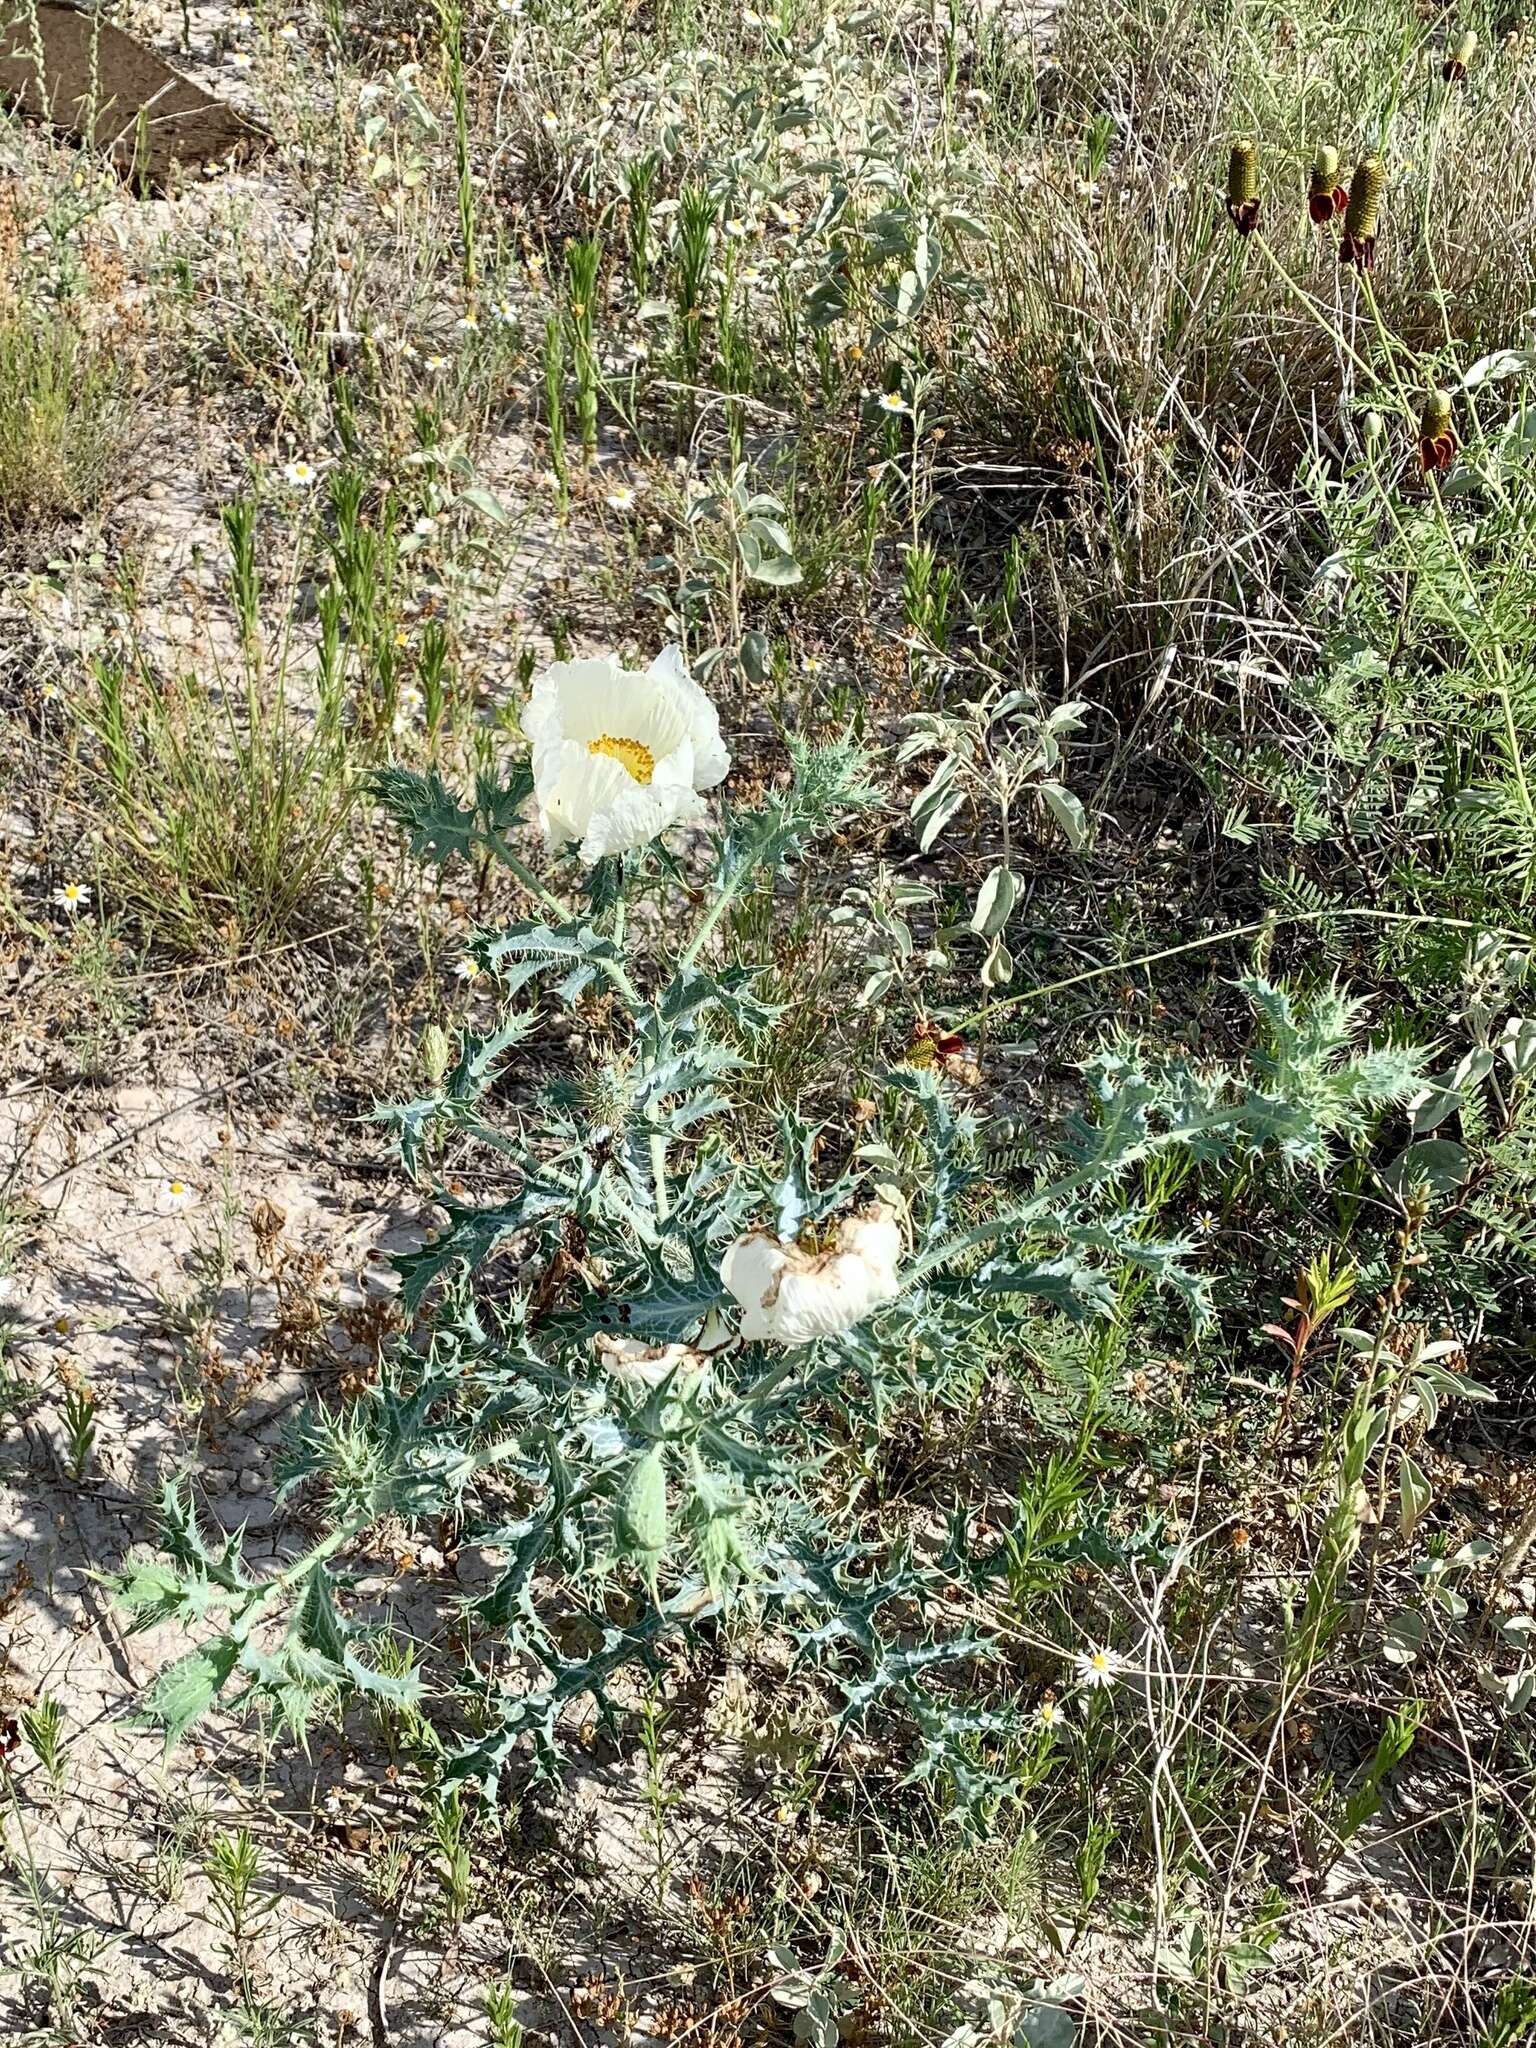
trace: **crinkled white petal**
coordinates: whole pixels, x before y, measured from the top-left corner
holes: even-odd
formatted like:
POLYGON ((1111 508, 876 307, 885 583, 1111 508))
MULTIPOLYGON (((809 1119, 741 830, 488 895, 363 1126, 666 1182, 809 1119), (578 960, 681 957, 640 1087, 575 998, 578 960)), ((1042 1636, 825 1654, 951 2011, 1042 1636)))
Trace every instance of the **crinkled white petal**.
POLYGON ((777 1239, 764 1232, 754 1232, 735 1241, 724 1255, 721 1271, 723 1286, 742 1307, 741 1334, 748 1341, 764 1341, 773 1334, 771 1319, 773 1299, 789 1256, 785 1248, 777 1239))

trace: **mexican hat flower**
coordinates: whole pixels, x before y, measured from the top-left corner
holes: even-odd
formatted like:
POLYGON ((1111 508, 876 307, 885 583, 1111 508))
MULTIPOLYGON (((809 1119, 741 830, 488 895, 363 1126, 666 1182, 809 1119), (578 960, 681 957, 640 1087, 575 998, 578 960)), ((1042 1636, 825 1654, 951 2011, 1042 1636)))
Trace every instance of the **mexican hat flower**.
POLYGON ((1259 214, 1257 146, 1253 139, 1244 137, 1233 143, 1229 156, 1226 203, 1228 215, 1238 232, 1245 235, 1257 228, 1259 214))
POLYGON ((587 864, 643 845, 672 826, 703 815, 702 793, 721 782, 731 763, 713 703, 688 674, 677 648, 669 645, 646 671, 628 672, 612 657, 555 663, 537 678, 522 721, 531 745, 536 801, 550 850, 575 843, 587 864))
POLYGON ((1478 44, 1478 36, 1475 30, 1468 29, 1460 32, 1447 46, 1447 55, 1442 67, 1442 78, 1449 83, 1458 83, 1464 81, 1478 44))
POLYGON ((1357 162, 1350 186, 1339 253, 1339 263, 1368 271, 1374 267, 1375 248, 1381 197, 1385 182, 1385 168, 1380 156, 1370 155, 1357 162))
POLYGON ((1330 145, 1323 145, 1317 150, 1311 173, 1308 198, 1308 209, 1311 220, 1318 225, 1326 224, 1347 207, 1348 194, 1338 181, 1339 152, 1330 145))
POLYGON ((1425 473, 1446 471, 1459 445, 1452 423, 1453 403, 1451 395, 1442 389, 1431 389, 1425 396, 1419 421, 1419 449, 1421 465, 1425 473))
POLYGON ((728 1247, 720 1273, 726 1290, 743 1308, 739 1332, 746 1341, 774 1341, 791 1348, 852 1328, 900 1291, 896 1268, 903 1244, 892 1208, 878 1202, 843 1218, 823 1248, 785 1241, 765 1230, 745 1234, 728 1247))

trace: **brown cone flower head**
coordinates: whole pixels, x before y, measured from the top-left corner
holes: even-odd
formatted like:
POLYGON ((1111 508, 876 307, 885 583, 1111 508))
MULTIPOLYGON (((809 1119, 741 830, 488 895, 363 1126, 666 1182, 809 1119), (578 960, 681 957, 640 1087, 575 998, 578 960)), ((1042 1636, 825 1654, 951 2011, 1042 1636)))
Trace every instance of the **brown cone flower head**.
POLYGON ((1229 217, 1239 234, 1249 234, 1257 227, 1259 214, 1257 145, 1252 138, 1244 137, 1233 143, 1229 157, 1226 205, 1229 217))
POLYGON ((1446 59, 1442 67, 1442 76, 1447 83, 1458 83, 1464 81, 1478 43, 1478 36, 1475 30, 1467 29, 1458 33, 1448 44, 1446 59))
POLYGON ((1380 156, 1370 155, 1357 162, 1349 190, 1339 256, 1340 263, 1368 271, 1374 267, 1375 247, 1381 198, 1385 182, 1385 168, 1380 156))
POLYGON ((1453 426, 1453 401, 1450 393, 1437 388, 1426 393, 1421 411, 1419 427, 1419 449, 1421 465, 1425 473, 1444 472, 1448 467, 1459 445, 1453 426))
POLYGON ((1339 156, 1336 149, 1326 144, 1318 147, 1311 173, 1308 197, 1308 209, 1311 220, 1318 225, 1325 225, 1346 208, 1348 194, 1338 181, 1339 156))

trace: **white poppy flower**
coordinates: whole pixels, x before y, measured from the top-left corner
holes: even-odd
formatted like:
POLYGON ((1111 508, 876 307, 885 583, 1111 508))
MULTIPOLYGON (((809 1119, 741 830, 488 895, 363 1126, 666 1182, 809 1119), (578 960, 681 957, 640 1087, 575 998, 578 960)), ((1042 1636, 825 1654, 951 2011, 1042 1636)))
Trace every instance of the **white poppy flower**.
POLYGON ((687 673, 677 648, 669 645, 645 672, 627 672, 612 657, 555 663, 537 679, 522 723, 529 739, 540 820, 551 852, 575 841, 586 864, 645 844, 673 825, 703 815, 700 793, 721 782, 730 764, 714 704, 687 673))
POLYGON ((841 1220, 832 1246, 815 1253, 763 1231, 746 1234, 729 1247, 722 1263, 722 1281, 727 1291, 742 1305, 741 1334, 746 1341, 771 1340, 793 1347, 851 1328, 900 1291, 896 1268, 903 1244, 893 1211, 886 1204, 876 1203, 841 1220))

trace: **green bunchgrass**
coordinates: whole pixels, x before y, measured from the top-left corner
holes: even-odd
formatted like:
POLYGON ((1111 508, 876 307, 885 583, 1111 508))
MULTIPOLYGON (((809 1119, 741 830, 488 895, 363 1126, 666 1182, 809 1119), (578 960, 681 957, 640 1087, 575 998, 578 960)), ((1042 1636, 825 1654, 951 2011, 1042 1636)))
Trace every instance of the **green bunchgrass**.
POLYGON ((78 326, 64 317, 0 311, 0 528, 19 529, 83 514, 97 502, 115 467, 129 418, 121 368, 112 354, 81 335, 78 326))

